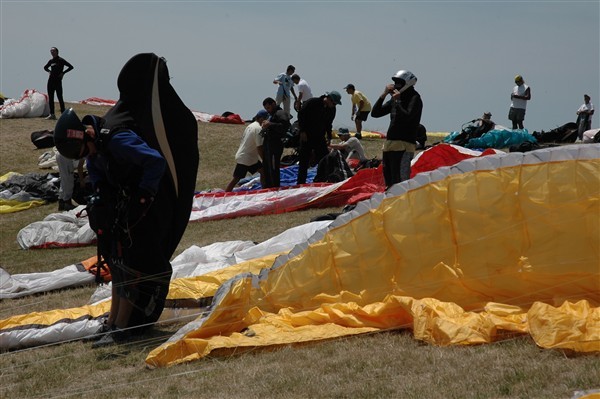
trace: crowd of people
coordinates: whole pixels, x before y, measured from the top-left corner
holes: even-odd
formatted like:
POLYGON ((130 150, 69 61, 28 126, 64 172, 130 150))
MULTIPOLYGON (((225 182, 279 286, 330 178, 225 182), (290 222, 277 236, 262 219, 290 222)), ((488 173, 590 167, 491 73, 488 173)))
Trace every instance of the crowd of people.
MULTIPOLYGON (((273 83, 278 85, 275 100, 269 98, 265 100, 271 102, 277 109, 279 121, 286 120, 285 126, 280 125, 285 131, 290 125, 291 96, 294 98, 293 107, 298 113, 299 144, 298 153, 299 166, 297 184, 305 184, 310 160, 315 165, 331 151, 338 150, 352 154, 362 160, 366 157, 359 140, 362 139, 363 124, 369 117, 380 118, 389 115, 390 120, 382 150, 383 171, 386 187, 408 179, 410 175, 410 164, 415 151, 425 147, 426 132, 421 122, 423 103, 420 95, 415 89, 417 78, 411 71, 401 70, 392 76, 392 83, 386 85, 382 93, 372 105, 365 94, 358 90, 353 83, 347 84, 344 89, 351 99, 351 120, 355 122, 356 132, 352 138, 345 128, 339 129, 338 135, 341 140, 339 144, 332 143, 332 124, 336 114, 336 106, 341 104, 341 94, 334 89, 318 97, 313 97, 309 84, 296 73, 296 68, 289 64, 285 72, 277 75, 273 83), (294 87, 299 90, 297 95, 294 87)), ((512 130, 523 129, 527 105, 531 98, 531 89, 520 74, 514 77, 515 85, 510 95, 511 100, 508 117, 512 124, 512 130)), ((265 187, 279 187, 277 178, 262 179, 263 174, 273 176, 277 174, 278 156, 258 156, 260 168, 236 156, 236 166, 234 170, 234 181, 240 181, 240 171, 247 169, 247 173, 256 168, 261 174, 261 182, 266 181, 265 187)), ((591 128, 591 117, 594 111, 589 96, 584 95, 584 104, 577 110, 580 141, 584 130, 591 128)), ((485 112, 482 117, 471 121, 477 124, 474 132, 479 136, 495 128, 496 124, 492 121, 490 112, 485 112)), ((262 139, 254 142, 258 149, 255 153, 263 153, 265 147, 278 147, 268 154, 281 155, 282 147, 278 140, 266 142, 263 137, 274 137, 263 130, 262 139)), ((247 142, 245 132, 238 153, 247 142)), ((273 117, 261 122, 265 126, 269 126, 273 117)), ((230 191, 235 187, 229 184, 225 190, 230 191)), ((280 130, 276 137, 281 138, 284 133, 280 130)), ((265 107, 269 114, 273 114, 271 109, 265 107)))
POLYGON ((283 149, 282 138, 291 126, 290 119, 291 97, 294 97, 294 108, 297 112, 299 144, 298 149, 298 168, 297 185, 306 183, 308 170, 311 163, 317 163, 332 151, 343 151, 347 158, 356 158, 362 161, 367 160, 360 141, 362 137, 362 124, 370 115, 375 118, 389 115, 390 121, 386 139, 383 149, 383 171, 386 187, 407 179, 410 175, 410 162, 415 151, 422 113, 423 103, 419 94, 414 87, 417 81, 416 75, 402 69, 391 77, 392 83, 385 85, 384 91, 373 106, 367 97, 350 83, 344 88, 351 97, 351 118, 356 124, 356 134, 351 139, 349 131, 342 129, 337 133, 341 140, 339 144, 332 143, 333 122, 336 115, 336 107, 342 104, 341 94, 333 89, 318 97, 313 97, 309 84, 297 74, 293 65, 289 65, 284 73, 278 74, 273 83, 278 85, 275 99, 268 98, 263 101, 264 110, 270 115, 267 119, 262 118, 262 110, 257 113, 252 124, 246 128, 236 155, 236 163, 232 179, 225 189, 231 192, 237 183, 248 173, 259 171, 264 188, 279 187, 279 164, 283 149), (298 96, 293 88, 295 84, 298 89, 298 96), (245 157, 250 152, 252 157, 245 157), (384 103, 389 94, 390 98, 384 103), (261 131, 257 132, 260 124, 261 131))

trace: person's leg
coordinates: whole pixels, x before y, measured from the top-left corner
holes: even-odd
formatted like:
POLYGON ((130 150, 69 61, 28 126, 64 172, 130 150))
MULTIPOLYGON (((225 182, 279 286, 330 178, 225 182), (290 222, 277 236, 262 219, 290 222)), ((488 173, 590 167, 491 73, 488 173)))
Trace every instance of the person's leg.
POLYGON ((414 153, 404 151, 401 159, 400 174, 400 181, 404 181, 410 179, 411 171, 411 161, 413 157, 414 153))
POLYGON ((232 192, 234 187, 236 186, 240 179, 234 176, 227 186, 225 190, 227 192, 232 192))
POLYGON ((518 123, 519 129, 524 129, 524 123, 525 113, 525 109, 518 109, 518 123))
POLYGON ((55 87, 53 81, 49 79, 47 84, 47 88, 49 105, 50 116, 54 115, 55 114, 54 95, 55 91, 55 87))
POLYGON ((61 113, 64 113, 65 109, 65 106, 63 98, 63 93, 62 82, 63 81, 59 80, 56 85, 56 92, 57 98, 59 102, 61 113))
POLYGON ((302 184, 306 183, 308 167, 312 148, 309 147, 308 143, 305 142, 300 144, 298 155, 298 160, 299 164, 298 171, 297 184, 302 184))
POLYGON ((269 140, 265 139, 263 145, 263 153, 264 157, 263 161, 264 181, 263 188, 269 188, 274 186, 274 178, 273 167, 274 169, 273 162, 274 160, 272 144, 269 140))
POLYGON ((283 99, 283 110, 287 113, 289 114, 290 112, 290 97, 288 96, 283 99))
POLYGON ((323 139, 316 143, 315 144, 315 161, 317 165, 323 158, 329 154, 329 151, 325 139, 323 139))
POLYGON ((355 137, 359 139, 363 138, 362 137, 362 120, 358 118, 358 115, 355 119, 356 130, 356 134, 355 137))
POLYGON ((280 140, 279 142, 275 143, 275 147, 273 152, 272 163, 272 177, 273 187, 280 187, 281 183, 280 182, 280 173, 281 173, 280 169, 281 159, 283 151, 283 144, 280 140))
POLYGON ((387 188, 397 183, 401 182, 401 166, 402 158, 404 151, 389 151, 384 153, 384 176, 386 183, 387 188))
POLYGON ((244 165, 240 164, 236 164, 232 177, 232 179, 227 186, 225 190, 227 192, 231 192, 239 181, 246 176, 246 175, 248 171, 248 167, 244 165))
POLYGON ((59 152, 56 156, 56 161, 58 166, 60 179, 60 183, 58 197, 59 201, 58 206, 58 211, 69 211, 75 208, 75 206, 72 202, 75 180, 74 172, 75 168, 72 160, 64 157, 59 152))

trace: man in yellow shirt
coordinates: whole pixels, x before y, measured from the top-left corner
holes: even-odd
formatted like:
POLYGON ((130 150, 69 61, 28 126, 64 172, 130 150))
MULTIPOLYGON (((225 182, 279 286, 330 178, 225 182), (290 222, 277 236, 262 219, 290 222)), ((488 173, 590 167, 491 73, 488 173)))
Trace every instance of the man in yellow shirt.
POLYGON ((352 110, 351 119, 355 121, 356 129, 356 133, 355 137, 361 140, 362 136, 362 122, 367 120, 368 117, 371 110, 371 104, 366 96, 361 92, 356 90, 354 84, 349 84, 344 88, 351 97, 352 105, 352 110))

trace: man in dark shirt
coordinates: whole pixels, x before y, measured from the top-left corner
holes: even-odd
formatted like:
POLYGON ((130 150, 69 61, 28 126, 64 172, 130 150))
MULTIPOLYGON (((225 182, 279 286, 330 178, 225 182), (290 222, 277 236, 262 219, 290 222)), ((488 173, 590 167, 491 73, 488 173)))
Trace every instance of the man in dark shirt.
POLYGON ((410 163, 416 148, 417 133, 419 128, 423 105, 420 94, 413 88, 417 81, 416 76, 407 70, 399 70, 392 78, 394 84, 388 84, 373 106, 371 113, 372 117, 377 118, 390 114, 390 122, 387 133, 386 141, 383 148, 383 171, 386 187, 390 187, 394 184, 409 179, 410 175, 410 163), (384 100, 389 93, 392 98, 383 105, 384 100))
POLYGON ((56 47, 52 47, 50 50, 52 57, 44 67, 44 70, 49 73, 49 76, 47 84, 47 88, 49 99, 50 115, 45 119, 49 119, 53 120, 56 119, 55 113, 54 96, 55 91, 60 105, 61 113, 65 112, 65 107, 63 97, 62 79, 65 74, 75 68, 68 62, 59 56, 59 51, 56 47))
POLYGON ((268 97, 263 102, 263 107, 270 115, 269 119, 262 122, 262 129, 261 134, 264 138, 263 145, 263 152, 264 156, 263 160, 265 179, 265 188, 276 187, 280 187, 280 163, 283 150, 283 139, 286 133, 291 126, 290 121, 291 117, 289 113, 279 107, 273 98, 268 97))
POLYGON ((307 173, 312 151, 314 151, 315 159, 315 165, 328 154, 328 145, 330 144, 332 135, 332 124, 336 114, 336 105, 341 105, 341 96, 339 92, 335 91, 330 91, 319 97, 312 98, 304 103, 298 114, 299 129, 300 133, 299 166, 297 184, 302 184, 306 183, 307 173))

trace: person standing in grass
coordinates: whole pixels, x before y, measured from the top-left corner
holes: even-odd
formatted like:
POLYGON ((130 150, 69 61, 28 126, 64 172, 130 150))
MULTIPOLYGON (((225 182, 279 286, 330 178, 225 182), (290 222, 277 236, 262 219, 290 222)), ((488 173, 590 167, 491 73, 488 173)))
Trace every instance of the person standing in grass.
POLYGON ((416 140, 419 128, 423 105, 420 95, 414 88, 418 78, 408 70, 399 70, 392 78, 394 83, 386 85, 383 92, 373 106, 371 114, 375 119, 390 114, 390 123, 388 128, 382 156, 383 166, 383 173, 385 181, 386 189, 395 184, 410 178, 410 163, 416 148, 416 140), (392 97, 384 104, 383 102, 388 95, 392 97))
POLYGON ((297 184, 304 184, 306 182, 310 160, 313 153, 315 157, 314 162, 316 164, 329 153, 327 146, 330 144, 332 136, 332 124, 336 114, 336 105, 341 105, 341 95, 336 91, 330 91, 319 97, 315 97, 305 102, 298 114, 298 121, 300 134, 299 163, 297 184))
POLYGON ((351 119, 355 122, 356 130, 355 137, 360 140, 362 137, 362 122, 367 120, 368 117, 371 110, 371 104, 367 97, 361 92, 356 90, 354 84, 349 84, 344 88, 351 97, 352 105, 351 115, 351 119))
POLYGON ((49 75, 47 86, 49 101, 50 115, 45 119, 56 120, 55 111, 54 96, 55 92, 59 102, 61 113, 65 112, 65 106, 63 98, 63 94, 62 79, 66 73, 74 69, 74 67, 66 60, 59 56, 59 51, 56 47, 52 47, 50 50, 52 57, 43 68, 49 75))
POLYGON ((95 335, 96 342, 91 347, 96 348, 126 341, 152 327, 163 311, 172 273, 170 261, 188 224, 194 195, 199 160, 197 138, 197 121, 189 109, 181 100, 169 82, 169 72, 164 59, 152 53, 135 54, 123 67, 118 77, 119 101, 102 117, 87 114, 81 121, 72 109, 62 114, 55 127, 55 144, 61 154, 71 160, 87 156, 87 168, 95 195, 88 201, 87 212, 90 226, 97 234, 98 252, 108 264, 112 278, 112 299, 108 319, 95 335))
POLYGON ((512 121, 512 129, 524 129, 524 124, 523 124, 525 117, 527 103, 531 98, 531 91, 529 86, 525 84, 523 77, 520 75, 516 75, 514 81, 516 85, 514 87, 511 93, 511 105, 509 111, 508 119, 512 121))

